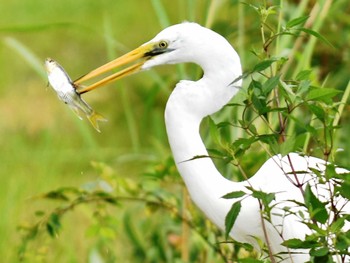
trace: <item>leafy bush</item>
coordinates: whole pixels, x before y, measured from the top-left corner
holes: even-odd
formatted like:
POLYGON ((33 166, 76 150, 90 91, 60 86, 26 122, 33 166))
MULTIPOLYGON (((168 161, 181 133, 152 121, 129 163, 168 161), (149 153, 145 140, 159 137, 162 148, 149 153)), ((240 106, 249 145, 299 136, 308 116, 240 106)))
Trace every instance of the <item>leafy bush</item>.
MULTIPOLYGON (((328 199, 313 193, 309 185, 297 185, 304 194, 305 204, 298 204, 308 211, 310 218, 299 215, 301 220, 313 231, 305 240, 294 239, 285 241, 284 245, 289 248, 309 248, 312 262, 332 262, 332 255, 340 255, 343 261, 350 245, 349 230, 344 231, 344 225, 348 223, 350 217, 335 205, 340 197, 349 199, 350 185, 349 174, 337 175, 335 165, 339 149, 340 123, 350 91, 350 84, 342 90, 322 79, 317 69, 311 65, 317 43, 326 46, 332 46, 331 42, 319 32, 331 7, 328 0, 308 8, 305 1, 299 6, 282 1, 279 6, 236 3, 232 1, 231 5, 237 7, 241 20, 247 13, 259 18, 259 23, 255 25, 254 32, 260 31, 260 39, 250 38, 260 44, 249 54, 251 63, 244 76, 244 88, 222 112, 206 120, 202 133, 206 139, 210 154, 223 174, 234 174, 233 179, 247 179, 268 158, 278 153, 285 155, 293 151, 320 157, 329 162, 324 175, 315 170, 319 185, 331 193, 328 199)), ((39 196, 44 199, 56 201, 52 211, 37 210, 35 214, 38 218, 33 224, 19 225, 22 239, 18 254, 20 259, 27 262, 44 261, 49 256, 45 248, 55 244, 46 237, 56 238, 64 229, 64 216, 83 211, 91 216, 86 233, 93 245, 88 258, 89 262, 116 262, 119 253, 114 246, 121 236, 132 246, 121 254, 141 262, 268 262, 274 259, 258 255, 249 244, 241 244, 226 238, 240 210, 240 201, 234 204, 226 219, 226 233, 222 233, 212 225, 189 203, 187 193, 171 159, 167 156, 160 160, 149 164, 141 179, 129 179, 116 173, 115 168, 105 163, 93 163, 99 178, 80 187, 61 187, 39 196)), ((250 188, 251 195, 260 201, 262 216, 269 222, 275 193, 266 193, 250 188)), ((164 26, 169 22, 160 1, 153 1, 154 8, 164 26)), ((220 32, 234 32, 230 24, 219 21, 212 26, 220 32)), ((134 136, 134 146, 138 148, 137 134, 134 121, 129 113, 129 129, 134 136)), ((179 71, 182 76, 186 74, 199 74, 193 68, 180 66, 179 71)), ((246 196, 243 192, 227 193, 225 198, 232 199, 246 196)), ((211 21, 215 3, 208 7, 207 25, 211 26, 211 21)), ((239 51, 243 48, 243 37, 244 29, 240 28, 238 33, 239 51)), ((154 77, 154 85, 167 81, 154 77)), ((260 245, 269 255, 268 243, 260 245)), ((127 104, 127 111, 131 110, 127 104)))

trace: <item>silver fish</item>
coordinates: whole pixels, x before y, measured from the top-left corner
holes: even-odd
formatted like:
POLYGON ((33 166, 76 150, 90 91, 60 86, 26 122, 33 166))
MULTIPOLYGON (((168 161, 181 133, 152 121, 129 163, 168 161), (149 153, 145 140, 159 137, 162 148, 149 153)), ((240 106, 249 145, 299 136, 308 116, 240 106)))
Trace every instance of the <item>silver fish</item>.
POLYGON ((98 121, 104 121, 102 122, 108 121, 103 116, 97 113, 82 99, 80 95, 77 91, 75 86, 68 74, 65 71, 57 62, 50 58, 45 59, 45 66, 48 76, 49 83, 56 92, 60 100, 67 104, 80 119, 82 118, 80 113, 84 113, 95 129, 100 132, 98 121))

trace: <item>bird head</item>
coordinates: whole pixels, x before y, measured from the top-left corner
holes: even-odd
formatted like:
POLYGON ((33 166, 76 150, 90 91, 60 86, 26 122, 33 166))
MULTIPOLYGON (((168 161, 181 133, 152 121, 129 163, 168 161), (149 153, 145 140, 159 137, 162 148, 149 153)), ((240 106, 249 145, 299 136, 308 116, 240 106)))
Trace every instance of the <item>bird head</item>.
POLYGON ((184 22, 179 24, 168 27, 155 36, 154 38, 128 53, 92 71, 73 82, 78 87, 77 92, 81 94, 97 88, 124 77, 137 72, 149 69, 156 66, 166 64, 173 64, 190 62, 198 64, 203 68, 204 72, 215 72, 216 77, 222 79, 222 74, 230 71, 225 70, 220 70, 220 65, 232 65, 238 76, 234 76, 231 71, 229 78, 232 80, 239 76, 241 71, 239 58, 237 54, 228 42, 220 35, 210 30, 195 23, 184 22), (82 82, 92 79, 112 70, 125 66, 123 69, 89 86, 81 86, 82 82), (215 71, 211 70, 215 66, 215 71))

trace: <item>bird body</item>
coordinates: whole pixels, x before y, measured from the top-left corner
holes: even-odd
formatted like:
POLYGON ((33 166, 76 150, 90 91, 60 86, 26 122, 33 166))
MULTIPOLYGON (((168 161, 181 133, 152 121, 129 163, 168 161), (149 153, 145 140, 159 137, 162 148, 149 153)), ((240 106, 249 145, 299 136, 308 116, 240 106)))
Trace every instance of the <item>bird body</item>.
MULTIPOLYGON (((193 158, 197 156, 209 156, 199 132, 200 124, 203 118, 218 111, 231 100, 241 87, 240 77, 242 73, 239 56, 226 39, 214 32, 195 23, 183 23, 166 28, 151 40, 125 55, 87 74, 76 82, 79 83, 119 66, 127 64, 134 60, 140 61, 134 67, 130 67, 79 92, 86 92, 96 87, 140 70, 146 70, 159 65, 191 62, 199 65, 203 70, 203 77, 196 81, 183 80, 178 83, 168 99, 165 111, 165 122, 169 142, 177 168, 184 181, 192 200, 207 217, 221 229, 225 230, 225 219, 233 203, 240 201, 242 206, 238 216, 230 232, 231 237, 240 242, 251 243, 255 248, 259 249, 257 238, 268 243, 272 255, 283 253, 275 257, 285 258, 284 262, 302 263, 309 260, 308 251, 296 250, 289 250, 280 244, 285 240, 296 238, 304 239, 311 231, 294 213, 307 213, 306 208, 296 204, 304 202, 302 187, 296 185, 309 183, 315 192, 321 193, 326 199, 331 193, 324 189, 317 189, 318 178, 311 172, 314 168, 322 173, 325 169, 325 161, 312 157, 305 157, 295 153, 291 153, 287 156, 276 155, 267 160, 254 176, 243 182, 235 182, 228 180, 221 175, 210 158, 193 158), (259 201, 250 195, 250 190, 246 187, 251 187, 256 190, 275 194, 275 199, 272 204, 271 222, 262 219, 259 201), (234 199, 221 198, 226 194, 235 191, 242 191, 248 193, 245 197, 234 199)), ((345 205, 343 210, 350 213, 350 204, 345 201, 337 203, 341 206, 345 205)))
POLYGON ((190 62, 198 64, 203 70, 203 77, 197 81, 180 81, 171 94, 166 105, 165 120, 169 143, 179 172, 183 179, 193 201, 216 226, 225 231, 225 219, 231 207, 235 200, 222 198, 225 194, 235 191, 247 191, 247 186, 264 192, 276 194, 275 206, 273 210, 271 222, 265 222, 267 233, 264 233, 261 217, 261 211, 258 200, 250 196, 241 201, 242 207, 238 217, 230 233, 231 237, 237 241, 251 244, 258 250, 257 238, 266 242, 267 236, 272 254, 287 253, 279 256, 287 258, 285 262, 306 262, 309 258, 307 251, 295 250, 288 256, 288 249, 280 244, 285 240, 293 238, 304 239, 306 234, 311 234, 310 230, 294 213, 283 216, 285 207, 294 207, 293 213, 306 208, 296 207, 296 202, 304 203, 302 191, 292 183, 290 173, 294 171, 306 172, 298 175, 299 180, 304 183, 316 180, 310 173, 310 168, 325 170, 325 161, 312 157, 304 157, 294 153, 289 154, 290 161, 285 157, 277 155, 268 160, 253 177, 243 182, 233 182, 224 178, 218 171, 210 158, 193 158, 197 156, 209 156, 199 133, 200 124, 203 118, 218 111, 231 100, 241 86, 241 81, 234 82, 242 73, 238 55, 229 43, 223 37, 212 31, 193 23, 184 23, 166 29, 149 42, 156 43, 162 40, 166 40, 173 51, 155 58, 144 64, 144 69, 160 64, 190 62))

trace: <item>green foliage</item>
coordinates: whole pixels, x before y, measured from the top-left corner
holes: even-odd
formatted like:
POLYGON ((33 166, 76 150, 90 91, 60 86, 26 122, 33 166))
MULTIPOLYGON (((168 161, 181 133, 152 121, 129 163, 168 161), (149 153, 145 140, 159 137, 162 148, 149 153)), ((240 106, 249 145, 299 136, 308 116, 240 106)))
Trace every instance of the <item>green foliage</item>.
POLYGON ((322 224, 324 224, 327 222, 329 215, 325 206, 325 204, 320 201, 313 193, 309 184, 307 184, 305 188, 304 198, 305 200, 305 204, 308 209, 311 219, 316 221, 322 224))
MULTIPOLYGON (((350 91, 349 76, 348 1, 340 0, 327 7, 326 1, 294 3, 286 1, 245 4, 238 1, 227 1, 220 6, 218 1, 86 1, 78 0, 73 2, 64 0, 50 3, 35 1, 10 1, 3 4, 4 13, 0 19, 0 34, 2 46, 1 110, 4 114, 1 119, 1 184, 3 188, 0 253, 6 262, 186 262, 264 262, 269 261, 253 252, 252 246, 225 239, 239 214, 241 200, 248 196, 254 196, 260 203, 263 218, 269 220, 275 193, 265 193, 250 187, 247 191, 229 193, 223 197, 235 202, 226 220, 226 233, 222 233, 209 223, 198 210, 185 202, 188 198, 170 155, 164 130, 163 115, 165 100, 178 78, 197 78, 200 72, 190 64, 177 67, 177 75, 168 70, 151 71, 116 84, 116 89, 111 88, 95 94, 93 104, 111 120, 99 136, 88 125, 63 112, 54 95, 45 91, 44 71, 39 62, 50 55, 64 65, 73 77, 77 77, 149 39, 163 27, 186 20, 195 21, 212 28, 226 37, 239 52, 245 72, 239 79, 243 79, 244 88, 227 107, 208 121, 209 132, 203 134, 211 156, 223 174, 236 180, 251 176, 269 156, 297 151, 317 156, 349 168, 349 117, 347 102, 350 91), (17 250, 7 244, 18 244, 17 250), (18 225, 16 234, 13 225, 18 225)), ((350 217, 340 211, 329 210, 331 200, 324 200, 307 186, 305 190, 305 209, 310 212, 311 219, 300 218, 314 232, 303 240, 285 240, 284 245, 290 248, 309 248, 312 262, 330 262, 333 254, 345 254, 350 244, 350 232, 342 230, 350 217)), ((329 165, 325 175, 316 173, 323 187, 333 186, 334 203, 341 196, 349 198, 350 176, 336 174, 334 166, 329 165)))
POLYGON ((226 240, 229 236, 229 234, 240 212, 242 206, 240 201, 236 201, 238 202, 234 202, 232 206, 225 219, 225 230, 226 228, 225 234, 226 240))
MULTIPOLYGON (((326 44, 330 44, 321 34, 309 28, 300 27, 310 18, 305 15, 288 21, 285 27, 275 29, 271 25, 267 25, 268 17, 276 14, 271 7, 265 9, 260 6, 254 9, 261 15, 262 26, 261 31, 263 44, 261 52, 253 51, 259 61, 243 77, 248 84, 242 96, 244 105, 233 103, 228 106, 235 107, 242 107, 241 115, 232 120, 217 124, 217 128, 232 127, 241 128, 244 132, 242 137, 236 138, 233 142, 225 141, 225 137, 217 138, 221 146, 221 152, 216 151, 216 155, 226 160, 231 160, 231 164, 238 167, 245 178, 251 173, 245 171, 245 159, 252 150, 264 152, 269 156, 279 153, 286 156, 291 152, 301 152, 305 154, 318 155, 326 161, 335 160, 336 148, 334 137, 339 128, 337 115, 341 113, 340 104, 335 101, 336 96, 344 92, 337 89, 319 86, 311 70, 306 68, 294 73, 295 78, 286 78, 288 71, 292 71, 287 58, 273 53, 273 46, 279 44, 279 38, 289 34, 297 37, 301 31, 315 37, 326 44)), ((345 257, 348 253, 349 242, 344 241, 347 232, 344 227, 347 216, 339 202, 339 196, 344 197, 347 201, 349 189, 344 171, 340 175, 333 164, 328 164, 324 174, 315 169, 310 168, 315 174, 318 189, 324 189, 331 195, 327 198, 321 194, 314 193, 309 183, 297 184, 304 196, 304 204, 297 204, 306 207, 309 216, 300 215, 300 221, 304 222, 313 233, 304 240, 294 239, 285 241, 283 245, 295 249, 310 249, 310 255, 312 262, 333 262, 332 256, 337 255, 344 263, 345 257), (338 236, 342 236, 341 243, 334 238, 338 236)), ((241 200, 250 195, 259 200, 262 216, 266 221, 271 222, 271 215, 274 205, 275 193, 266 193, 247 187, 251 194, 247 194, 241 191, 229 193, 222 198, 234 199, 232 207, 227 215, 225 224, 227 237, 239 214, 241 207, 241 200)), ((343 103, 347 100, 347 88, 342 99, 343 103)))

